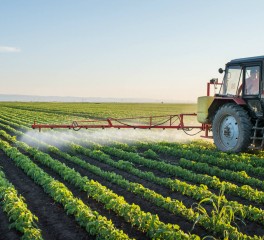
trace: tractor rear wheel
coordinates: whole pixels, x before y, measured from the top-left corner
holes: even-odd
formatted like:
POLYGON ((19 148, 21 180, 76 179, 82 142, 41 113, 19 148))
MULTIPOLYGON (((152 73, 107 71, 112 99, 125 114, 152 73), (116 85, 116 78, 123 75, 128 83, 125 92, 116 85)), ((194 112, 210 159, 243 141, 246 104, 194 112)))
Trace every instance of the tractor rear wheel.
POLYGON ((252 124, 250 120, 249 116, 246 110, 245 110, 240 106, 232 103, 228 103, 220 107, 215 116, 213 120, 212 126, 213 136, 214 142, 218 149, 225 152, 238 152, 245 151, 249 147, 251 139, 250 140, 252 129, 252 124))

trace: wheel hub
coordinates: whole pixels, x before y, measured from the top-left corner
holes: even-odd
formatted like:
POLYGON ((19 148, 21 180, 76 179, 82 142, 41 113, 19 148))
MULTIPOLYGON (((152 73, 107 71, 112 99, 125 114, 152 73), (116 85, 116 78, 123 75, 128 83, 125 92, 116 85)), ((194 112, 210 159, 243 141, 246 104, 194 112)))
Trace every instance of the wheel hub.
POLYGON ((230 129, 227 125, 224 129, 224 136, 226 137, 230 137, 230 129))
POLYGON ((220 135, 222 143, 229 149, 230 147, 230 149, 236 146, 236 145, 238 141, 238 133, 239 135, 238 125, 236 119, 232 116, 228 116, 224 117, 220 125, 220 135))

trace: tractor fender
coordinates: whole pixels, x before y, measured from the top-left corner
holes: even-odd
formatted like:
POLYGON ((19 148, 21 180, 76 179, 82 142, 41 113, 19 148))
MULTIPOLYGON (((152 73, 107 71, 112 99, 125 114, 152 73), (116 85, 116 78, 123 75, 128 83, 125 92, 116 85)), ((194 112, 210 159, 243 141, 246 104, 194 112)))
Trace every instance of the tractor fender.
POLYGON ((213 101, 209 107, 208 111, 208 115, 209 123, 212 123, 212 120, 218 109, 223 105, 227 103, 234 103, 241 106, 245 105, 246 107, 246 103, 242 98, 238 97, 215 97, 213 101))

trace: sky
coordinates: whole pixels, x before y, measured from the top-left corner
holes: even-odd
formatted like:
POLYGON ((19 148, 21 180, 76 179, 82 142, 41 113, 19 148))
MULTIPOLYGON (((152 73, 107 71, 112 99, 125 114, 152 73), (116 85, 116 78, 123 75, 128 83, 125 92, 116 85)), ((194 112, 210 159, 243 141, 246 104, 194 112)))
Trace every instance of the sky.
POLYGON ((206 83, 212 78, 217 78, 221 80, 223 76, 218 73, 218 68, 224 67, 227 62, 236 58, 264 55, 264 43, 263 18, 264 0, 235 0, 231 1, 191 0, 182 1, 178 0, 60 0, 53 1, 13 0, 0 0, 0 94, 13 94, 51 96, 63 96, 117 98, 135 98, 158 99, 165 102, 178 101, 195 102, 198 97, 206 94, 206 83))

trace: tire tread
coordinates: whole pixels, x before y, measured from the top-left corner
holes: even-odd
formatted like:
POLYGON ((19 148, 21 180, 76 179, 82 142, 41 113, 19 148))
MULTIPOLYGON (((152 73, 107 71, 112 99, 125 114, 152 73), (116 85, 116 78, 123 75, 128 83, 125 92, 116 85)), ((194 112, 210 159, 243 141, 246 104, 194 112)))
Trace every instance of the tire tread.
POLYGON ((251 142, 252 126, 251 120, 246 110, 244 109, 240 106, 233 103, 227 103, 220 107, 216 113, 213 120, 213 128, 212 126, 213 132, 213 136, 215 144, 219 150, 227 152, 228 151, 235 152, 239 152, 247 150, 251 142), (234 114, 233 116, 239 119, 240 125, 240 129, 244 130, 243 131, 242 135, 242 139, 239 139, 239 143, 235 148, 230 150, 225 148, 223 144, 221 142, 218 131, 218 126, 215 126, 220 123, 215 123, 219 117, 220 114, 220 116, 226 113, 227 112, 229 112, 234 114))

